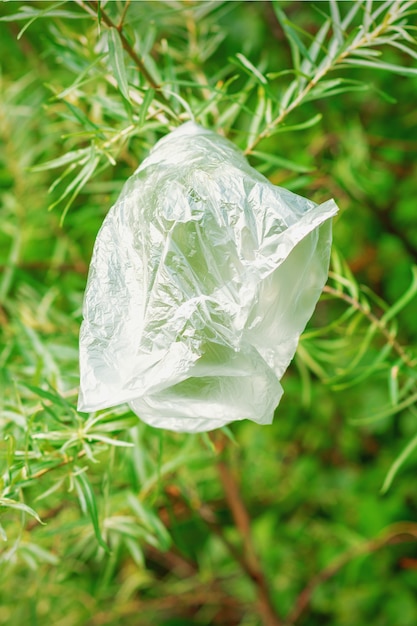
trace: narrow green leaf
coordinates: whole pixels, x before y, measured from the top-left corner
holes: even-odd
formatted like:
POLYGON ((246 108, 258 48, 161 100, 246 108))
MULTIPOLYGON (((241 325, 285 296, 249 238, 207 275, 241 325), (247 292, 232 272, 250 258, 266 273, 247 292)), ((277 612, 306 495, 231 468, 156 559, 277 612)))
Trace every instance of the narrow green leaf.
POLYGON ((299 86, 299 82, 296 78, 295 80, 291 82, 281 99, 280 106, 280 111, 284 111, 289 105, 293 97, 296 93, 299 86))
POLYGON ((389 71, 395 74, 406 76, 417 76, 417 67, 408 67, 389 63, 381 61, 367 61, 369 60, 347 58, 340 67, 343 67, 347 65, 354 66, 368 67, 374 69, 389 71))
POLYGON ((53 181, 48 189, 48 194, 51 194, 68 175, 75 170, 77 166, 82 166, 89 157, 81 159, 78 163, 70 163, 66 169, 53 181))
POLYGON ((281 167, 293 171, 301 173, 311 172, 315 168, 308 167, 285 158, 275 155, 258 151, 252 151, 251 155, 256 157, 263 161, 275 166, 281 167))
POLYGON ((370 377, 379 371, 383 371, 387 368, 384 362, 386 358, 392 349, 391 344, 386 344, 380 351, 373 363, 361 367, 357 366, 356 368, 349 366, 346 372, 343 373, 339 376, 327 379, 327 383, 336 391, 343 390, 356 385, 370 377), (336 382, 345 378, 345 382, 336 382))
MULTIPOLYGON (((175 100, 181 104, 183 108, 188 114, 190 119, 194 120, 194 115, 190 106, 186 100, 176 92, 171 90, 164 87, 164 95, 167 96, 171 96, 175 100)), ((173 113, 175 119, 179 120, 179 114, 177 113, 173 113)))
POLYGON ((37 496, 35 500, 38 501, 48 498, 50 495, 58 491, 63 488, 64 483, 66 482, 67 478, 65 475, 62 479, 56 481, 50 488, 43 492, 38 496, 37 496))
POLYGON ((47 400, 51 401, 54 406, 58 404, 66 408, 70 408, 70 404, 61 396, 57 392, 53 393, 44 389, 27 383, 22 380, 19 384, 26 388, 36 395, 47 400))
MULTIPOLYGON (((412 35, 404 28, 399 24, 396 24, 391 27, 391 31, 398 34, 405 41, 407 41, 413 44, 414 46, 416 42, 412 35)), ((411 30, 412 28, 411 26, 407 25, 407 28, 411 30)), ((414 26, 413 30, 415 30, 414 26)))
POLYGON ((119 32, 116 28, 110 28, 108 32, 109 59, 120 91, 124 98, 129 102, 130 100, 129 93, 129 89, 125 65, 123 48, 119 32))
POLYGON ((244 88, 240 90, 237 94, 229 99, 234 101, 221 113, 217 121, 217 127, 225 130, 226 131, 230 129, 236 119, 242 111, 246 111, 251 114, 250 110, 246 107, 246 103, 256 84, 252 74, 244 88))
POLYGON ((337 40, 339 44, 343 42, 344 37, 343 36, 343 31, 339 9, 338 0, 330 0, 330 8, 332 20, 333 31, 335 39, 337 40))
POLYGON ((74 478, 74 483, 76 487, 82 511, 90 517, 98 544, 108 553, 110 552, 109 548, 102 536, 100 529, 98 511, 95 496, 91 484, 84 471, 79 471, 74 478))
POLYGON ((60 225, 62 226, 66 215, 72 203, 82 189, 94 173, 99 163, 100 159, 99 155, 94 155, 86 164, 59 199, 47 209, 51 210, 58 204, 74 189, 74 190, 63 210, 60 220, 60 225))
POLYGON ((315 37, 309 49, 309 58, 304 59, 300 69, 302 73, 309 74, 314 66, 321 50, 325 51, 323 44, 329 30, 331 24, 331 20, 329 19, 324 22, 319 31, 315 37))
POLYGON ((414 59, 417 59, 417 52, 408 46, 405 45, 395 41, 392 37, 390 38, 386 37, 388 38, 384 38, 381 42, 381 38, 379 41, 384 44, 389 45, 398 49, 402 52, 414 59))
POLYGON ((87 155, 90 150, 89 148, 84 148, 77 150, 68 152, 62 156, 31 168, 30 171, 36 172, 58 168, 64 165, 75 162, 79 161, 87 155))
POLYGON ((85 130, 94 132, 98 136, 102 139, 105 139, 105 137, 98 126, 88 118, 86 114, 80 109, 67 100, 63 100, 63 101, 67 107, 85 130))
POLYGON ((407 398, 403 401, 394 406, 389 406, 389 407, 376 412, 367 417, 350 420, 353 424, 367 424, 375 422, 392 416, 396 414, 405 409, 409 408, 417 402, 417 394, 413 394, 407 398))
POLYGON ((258 92, 258 103, 255 112, 253 113, 249 130, 247 141, 247 147, 251 146, 253 141, 258 134, 263 121, 265 120, 266 100, 265 89, 259 85, 258 92))
POLYGON ((30 543, 22 542, 20 545, 20 550, 26 551, 35 557, 38 562, 43 562, 48 563, 52 565, 56 565, 59 563, 59 559, 56 555, 40 546, 31 542, 30 543))
POLYGON ((327 374, 326 372, 316 359, 314 359, 309 351, 305 347, 302 342, 300 342, 297 349, 297 353, 298 355, 309 369, 318 376, 318 378, 323 380, 327 378, 327 374))
POLYGON ((315 125, 320 122, 322 118, 322 114, 319 113, 308 120, 304 122, 298 124, 288 125, 283 124, 276 128, 273 132, 274 135, 280 133, 290 132, 294 131, 303 130, 311 127, 315 125))
MULTIPOLYGON (((284 70, 276 72, 267 72, 265 76, 270 80, 277 79, 275 78, 280 78, 281 76, 292 75, 298 75, 301 73, 296 71, 298 70, 292 69, 286 69, 288 70, 284 70)), ((303 73, 303 76, 307 76, 307 74, 303 73)))
POLYGON ((14 461, 15 454, 16 448, 16 441, 15 437, 11 434, 7 434, 4 438, 5 439, 3 440, 8 442, 7 451, 7 461, 8 467, 11 467, 14 461))
POLYGON ((0 523, 0 538, 5 542, 7 542, 7 535, 2 525, 0 523))
POLYGON ((127 497, 128 502, 131 508, 138 517, 142 525, 156 538, 159 549, 163 550, 167 550, 171 543, 171 539, 167 530, 157 515, 150 509, 142 504, 136 495, 129 493, 127 497))
POLYGON ((355 91, 365 91, 369 89, 370 85, 362 82, 349 79, 337 78, 338 79, 324 80, 319 82, 309 93, 305 98, 305 102, 315 100, 319 98, 325 98, 344 93, 355 91))
POLYGON ((19 12, 11 15, 0 17, 0 21, 7 21, 5 22, 24 20, 29 20, 20 31, 17 36, 17 39, 20 39, 26 30, 38 19, 44 17, 58 17, 68 19, 85 19, 87 16, 81 13, 77 13, 66 10, 61 10, 57 8, 66 3, 66 0, 60 0, 60 1, 42 10, 35 9, 31 6, 21 6, 19 12))
POLYGON ((145 92, 142 105, 141 106, 139 114, 139 126, 142 127, 146 120, 146 116, 149 108, 154 98, 155 90, 149 87, 145 92))
POLYGON ((384 481, 381 489, 381 493, 384 494, 388 491, 396 475, 405 462, 417 447, 417 436, 416 434, 406 446, 391 466, 388 472, 384 481))
POLYGON ((101 0, 98 0, 97 5, 97 15, 98 29, 100 35, 101 33, 101 25, 102 17, 101 4, 101 0))
POLYGON ((290 21, 281 9, 277 0, 273 0, 272 4, 277 18, 281 25, 291 47, 293 58, 294 68, 298 70, 300 69, 300 56, 309 60, 312 64, 313 62, 308 51, 298 35, 297 30, 299 30, 305 37, 308 34, 290 21))
POLYGON ((256 77, 258 81, 264 85, 268 85, 268 82, 264 75, 252 64, 250 60, 241 53, 237 53, 236 56, 244 67, 252 74, 256 77))
MULTIPOLYGON (((343 19, 341 23, 341 27, 342 31, 345 31, 349 25, 350 25, 356 14, 361 7, 361 2, 357 1, 356 3, 355 1, 346 15, 343 19)), ((393 0, 387 0, 390 2, 393 0)))
POLYGON ((117 447, 134 447, 133 443, 115 439, 99 434, 89 434, 86 436, 88 441, 99 441, 117 447))
POLYGON ((99 423, 100 432, 114 432, 122 430, 126 430, 131 428, 138 424, 137 416, 133 415, 119 418, 116 419, 113 415, 112 418, 100 419, 105 416, 99 416, 90 423, 90 419, 85 426, 85 430, 88 432, 92 425, 99 423))
POLYGON ((377 58, 381 57, 382 53, 382 51, 381 50, 377 50, 370 48, 363 47, 356 50, 354 50, 349 54, 354 58, 358 57, 369 58, 377 58))
POLYGON ((129 537, 125 537, 124 540, 126 546, 133 560, 140 569, 143 569, 145 566, 145 559, 142 551, 138 542, 134 539, 129 537))
POLYGON ((398 314, 410 301, 416 297, 417 293, 417 264, 412 267, 412 278, 411 285, 403 295, 383 316, 381 319, 381 322, 386 324, 390 320, 398 314))
POLYGON ((387 9, 392 7, 394 1, 390 0, 385 0, 385 2, 381 2, 381 1, 377 4, 377 8, 372 14, 371 18, 374 23, 377 23, 377 19, 381 13, 387 9))
POLYGON ((391 403, 394 406, 398 404, 399 400, 399 388, 398 377, 399 369, 398 364, 390 368, 388 383, 389 383, 389 392, 391 403))
POLYGON ((71 92, 80 87, 89 83, 97 78, 97 74, 92 73, 93 68, 101 63, 103 58, 104 54, 100 54, 91 64, 87 65, 83 71, 77 75, 76 79, 67 87, 63 90, 56 94, 56 99, 62 100, 68 96, 71 92))
POLYGON ((40 518, 36 511, 24 503, 20 502, 7 498, 0 498, 0 507, 8 508, 20 511, 28 514, 35 518, 40 525, 45 525, 40 518))
POLYGON ((372 22, 372 8, 373 0, 364 0, 364 6, 363 25, 363 29, 365 33, 369 32, 372 22))

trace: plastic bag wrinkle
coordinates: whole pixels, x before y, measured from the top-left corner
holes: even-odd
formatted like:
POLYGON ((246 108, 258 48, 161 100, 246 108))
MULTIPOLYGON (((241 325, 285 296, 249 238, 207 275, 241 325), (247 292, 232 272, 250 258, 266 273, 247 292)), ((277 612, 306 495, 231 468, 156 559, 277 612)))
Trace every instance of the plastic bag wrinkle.
POLYGON ((275 186, 252 168, 239 150, 230 141, 190 121, 161 139, 129 180, 97 235, 87 284, 80 337, 80 385, 79 410, 92 411, 127 402, 140 418, 153 426, 188 432, 210 430, 235 420, 250 419, 261 424, 270 423, 282 393, 280 380, 296 350, 298 339, 314 309, 327 278, 331 241, 331 218, 338 210, 332 199, 320 205, 275 186))

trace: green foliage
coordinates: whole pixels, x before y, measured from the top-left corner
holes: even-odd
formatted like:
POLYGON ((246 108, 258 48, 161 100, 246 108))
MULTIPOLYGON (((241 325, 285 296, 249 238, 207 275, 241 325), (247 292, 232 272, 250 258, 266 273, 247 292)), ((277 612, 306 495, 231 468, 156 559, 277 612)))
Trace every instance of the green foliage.
POLYGON ((302 2, 243 3, 216 1, 71 2, 2 3, 1 7, 0 192, 0 622, 10 625, 52 623, 57 625, 112 624, 202 625, 367 624, 409 626, 417 621, 415 568, 417 556, 415 545, 417 500, 412 480, 416 445, 417 356, 416 352, 417 226, 415 215, 416 152, 414 95, 417 82, 416 4, 408 1, 302 2), (160 432, 143 425, 123 406, 87 415, 76 412, 78 385, 78 334, 88 262, 97 230, 124 183, 157 139, 190 117, 230 137, 246 153, 252 164, 274 182, 320 202, 332 195, 343 210, 333 226, 335 243, 329 282, 284 381, 285 395, 271 427, 236 423, 220 439, 160 432), (244 515, 250 517, 255 557, 244 515))

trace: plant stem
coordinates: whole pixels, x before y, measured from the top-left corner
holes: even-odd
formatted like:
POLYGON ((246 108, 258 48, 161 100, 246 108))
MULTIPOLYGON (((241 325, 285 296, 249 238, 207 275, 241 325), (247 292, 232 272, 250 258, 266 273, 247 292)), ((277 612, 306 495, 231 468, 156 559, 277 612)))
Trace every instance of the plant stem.
POLYGON ((86 12, 97 17, 100 8, 100 15, 101 19, 109 28, 113 28, 118 31, 123 48, 133 61, 141 74, 143 75, 148 85, 158 92, 160 100, 163 101, 166 106, 170 107, 170 103, 163 93, 160 86, 154 79, 144 64, 142 60, 138 55, 127 39, 123 31, 123 24, 128 6, 129 3, 127 1, 118 25, 112 21, 112 20, 104 10, 99 6, 99 2, 96 0, 89 0, 85 3, 81 0, 75 0, 86 12))
POLYGON ((121 32, 123 25, 129 6, 131 2, 131 0, 125 0, 125 1, 122 12, 117 29, 120 33, 121 32))
MULTIPOLYGON (((148 83, 154 90, 160 90, 160 86, 156 83, 142 61, 128 41, 123 31, 123 22, 121 22, 118 27, 101 7, 100 10, 100 15, 103 22, 110 28, 114 28, 119 32, 122 45, 148 83)), ((96 0, 87 0, 89 6, 93 8, 98 14, 99 6, 99 2, 96 0)))
POLYGON ((272 130, 282 122, 292 111, 298 107, 309 93, 320 81, 327 73, 343 62, 346 58, 357 50, 363 47, 369 46, 371 41, 376 39, 386 31, 398 17, 398 13, 393 12, 390 19, 386 19, 380 24, 370 33, 365 32, 361 38, 357 40, 356 39, 344 50, 335 58, 331 58, 324 65, 310 80, 307 84, 290 103, 283 109, 279 113, 274 119, 269 122, 266 126, 245 150, 244 154, 249 155, 260 141, 269 136, 272 130))
MULTIPOLYGON (((242 561, 239 559, 245 570, 252 580, 256 587, 258 609, 263 622, 264 626, 282 626, 282 623, 275 610, 261 565, 254 546, 251 531, 251 522, 249 514, 240 493, 240 488, 233 474, 227 464, 224 461, 220 460, 216 463, 218 472, 224 491, 227 503, 232 515, 234 522, 242 537, 243 549, 242 561)), ((226 440, 224 436, 220 440, 217 434, 210 436, 218 452, 221 452, 225 446, 226 440)))
POLYGON ((333 577, 341 568, 354 559, 360 556, 373 553, 386 546, 409 541, 417 541, 417 523, 400 522, 385 530, 380 536, 366 541, 348 550, 339 556, 319 573, 311 579, 298 596, 295 602, 294 607, 287 618, 283 621, 283 626, 294 626, 308 606, 315 590, 319 585, 333 577))
POLYGON ((52 471, 65 466, 85 456, 86 452, 82 449, 76 456, 68 457, 61 462, 55 465, 42 469, 35 473, 30 475, 30 480, 35 480, 39 478, 52 471))

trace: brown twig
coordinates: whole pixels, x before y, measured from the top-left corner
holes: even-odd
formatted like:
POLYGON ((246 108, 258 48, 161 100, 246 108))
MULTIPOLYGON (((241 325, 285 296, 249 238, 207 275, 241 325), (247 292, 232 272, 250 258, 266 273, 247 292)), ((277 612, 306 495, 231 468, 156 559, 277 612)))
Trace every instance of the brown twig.
MULTIPOLYGON (((160 87, 156 82, 148 71, 143 62, 128 41, 123 31, 123 19, 117 26, 103 9, 99 7, 99 2, 96 0, 87 0, 87 6, 94 10, 96 13, 96 18, 100 9, 101 20, 110 28, 116 29, 119 33, 122 45, 125 50, 134 62, 136 66, 151 87, 156 90, 160 91, 160 87)), ((86 10, 84 3, 80 5, 86 10)), ((161 94, 164 99, 163 93, 161 94)))
POLYGON ((210 529, 210 530, 216 534, 225 546, 233 558, 241 567, 243 571, 247 574, 249 578, 253 579, 253 572, 246 560, 235 546, 228 539, 225 535, 223 527, 219 524, 213 511, 213 510, 206 505, 204 505, 198 508, 198 513, 200 517, 210 529))
POLYGON ((131 0, 125 0, 121 16, 119 22, 118 26, 117 24, 117 29, 119 32, 120 33, 123 27, 123 24, 126 17, 127 12, 131 2, 131 0))
MULTIPOLYGON (((227 502, 235 524, 242 538, 243 548, 243 555, 239 560, 257 588, 257 599, 258 609, 263 622, 264 626, 282 626, 282 622, 278 616, 274 607, 262 568, 253 543, 251 529, 251 520, 240 493, 240 488, 232 472, 224 461, 220 460, 216 464, 227 502)), ((210 436, 219 454, 224 448, 226 440, 223 434, 219 437, 217 433, 210 436)))
MULTIPOLYGON (((123 31, 123 25, 127 9, 126 4, 118 24, 116 24, 100 6, 98 0, 75 0, 76 3, 85 11, 97 19, 99 13, 102 21, 110 28, 114 28, 119 34, 123 48, 133 61, 141 74, 143 75, 149 86, 159 93, 159 98, 170 110, 170 103, 163 93, 161 87, 154 79, 144 64, 142 60, 131 45, 123 31)), ((126 2, 127 5, 131 2, 126 2)))
POLYGON ((371 539, 347 551, 339 556, 329 565, 309 581, 305 588, 300 593, 290 614, 283 622, 283 626, 294 626, 299 619, 303 614, 310 603, 313 593, 319 585, 328 580, 338 573, 341 568, 357 557, 373 553, 386 546, 409 541, 417 541, 417 524, 404 522, 400 522, 386 529, 379 537, 371 539))
POLYGON ((42 469, 35 473, 30 475, 29 477, 31 480, 40 478, 51 471, 67 465, 85 456, 87 451, 81 450, 77 455, 70 457, 65 458, 63 461, 55 465, 42 469))
POLYGON ((118 25, 112 20, 99 4, 98 0, 86 0, 86 3, 82 0, 76 0, 77 3, 87 12, 97 18, 99 13, 102 21, 110 28, 114 28, 119 34, 122 45, 123 48, 133 61, 141 74, 143 75, 149 86, 158 92, 160 104, 162 101, 166 107, 170 110, 171 104, 164 94, 161 87, 154 79, 139 56, 129 42, 123 30, 123 25, 127 9, 126 4, 118 25))
MULTIPOLYGON (((58 516, 60 512, 64 510, 66 505, 65 503, 62 503, 57 506, 44 512, 45 513, 40 513, 39 517, 42 519, 42 522, 53 519, 58 516)), ((39 527, 39 523, 36 519, 32 519, 27 522, 26 529, 29 532, 38 527, 39 527)))

